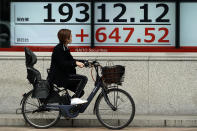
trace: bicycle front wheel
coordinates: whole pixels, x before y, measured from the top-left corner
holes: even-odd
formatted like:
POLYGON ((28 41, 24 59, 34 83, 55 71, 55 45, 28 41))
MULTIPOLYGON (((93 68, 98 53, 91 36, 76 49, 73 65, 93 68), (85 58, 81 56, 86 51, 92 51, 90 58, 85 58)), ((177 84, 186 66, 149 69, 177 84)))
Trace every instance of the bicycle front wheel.
MULTIPOLYGON (((52 126, 57 123, 60 118, 61 114, 60 115, 60 110, 47 109, 46 106, 45 106, 41 103, 39 99, 34 98, 30 97, 32 96, 32 91, 30 91, 25 97, 23 102, 22 105, 22 113, 24 118, 27 123, 36 128, 48 128, 52 126)), ((53 105, 56 104, 58 105, 60 103, 53 103, 53 105)))
POLYGON ((110 129, 121 129, 126 127, 130 124, 134 117, 135 113, 135 104, 131 96, 125 91, 117 88, 112 88, 114 89, 109 89, 107 95, 109 99, 109 102, 116 108, 114 109, 113 109, 109 106, 105 100, 104 96, 102 95, 99 97, 98 98, 96 104, 96 115, 101 124, 110 129))

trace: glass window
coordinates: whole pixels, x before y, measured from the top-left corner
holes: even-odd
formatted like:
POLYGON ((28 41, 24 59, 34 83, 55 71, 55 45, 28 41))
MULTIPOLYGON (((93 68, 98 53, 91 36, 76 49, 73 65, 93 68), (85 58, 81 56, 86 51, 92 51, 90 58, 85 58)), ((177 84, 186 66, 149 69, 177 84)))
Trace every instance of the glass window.
POLYGON ((0 48, 5 48, 10 47, 10 14, 9 5, 10 1, 8 0, 0 0, 0 48))
POLYGON ((57 36, 58 29, 67 28, 72 30, 73 41, 70 45, 73 51, 77 51, 83 49, 82 51, 102 51, 122 52, 145 51, 164 51, 167 49, 175 49, 176 43, 176 15, 176 0, 162 2, 155 0, 145 1, 127 0, 119 2, 115 1, 106 2, 105 0, 101 1, 96 1, 93 5, 90 0, 79 1, 73 0, 68 2, 60 1, 45 1, 39 0, 35 1, 31 0, 0 0, 0 48, 11 48, 14 52, 14 48, 21 49, 25 46, 36 49, 39 51, 43 51, 48 48, 50 52, 54 46, 59 43, 57 36), (91 48, 91 44, 95 46, 94 50, 91 48), (91 7, 94 5, 94 8, 91 7), (90 10, 94 9, 94 11, 90 10))
POLYGON ((180 5, 180 15, 181 13, 180 18, 180 46, 197 46, 197 16, 196 18, 197 10, 197 1, 196 3, 192 2, 182 2, 180 5))

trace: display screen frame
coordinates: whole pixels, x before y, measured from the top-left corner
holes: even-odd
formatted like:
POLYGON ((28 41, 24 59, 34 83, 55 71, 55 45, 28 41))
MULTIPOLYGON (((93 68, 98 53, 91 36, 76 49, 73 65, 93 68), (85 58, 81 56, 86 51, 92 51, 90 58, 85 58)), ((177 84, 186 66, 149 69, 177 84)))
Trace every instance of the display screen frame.
MULTIPOLYGON (((134 0, 71 0, 68 2, 90 2, 91 8, 90 7, 91 13, 91 34, 93 37, 91 37, 91 45, 86 50, 82 50, 82 52, 106 52, 177 52, 181 51, 180 44, 180 4, 179 0, 168 0, 164 1, 160 0, 140 0, 142 1, 134 0), (95 37, 94 32, 94 16, 95 14, 91 12, 94 12, 94 6, 96 2, 126 2, 124 3, 131 2, 140 2, 138 3, 148 2, 170 2, 175 3, 176 6, 175 7, 176 12, 175 13, 175 46, 166 47, 160 46, 150 46, 152 47, 146 46, 135 46, 127 47, 127 46, 116 48, 118 47, 110 47, 110 49, 108 50, 109 47, 100 47, 96 46, 95 48, 95 39, 93 38, 95 37), (91 49, 93 51, 88 51, 91 49), (102 50, 102 49, 106 49, 107 50, 102 50)), ((10 4, 12 2, 66 2, 63 0, 20 0, 10 0, 10 4)), ((30 47, 32 50, 37 51, 47 51, 51 52, 53 47, 35 46, 27 46, 30 47)), ((15 47, 7 48, 0 48, 0 51, 23 51, 20 46, 13 46, 15 47)), ((77 47, 74 47, 79 49, 82 48, 86 48, 88 47, 81 46, 77 47)), ((71 49, 71 51, 77 52, 76 51, 72 46, 71 49)))

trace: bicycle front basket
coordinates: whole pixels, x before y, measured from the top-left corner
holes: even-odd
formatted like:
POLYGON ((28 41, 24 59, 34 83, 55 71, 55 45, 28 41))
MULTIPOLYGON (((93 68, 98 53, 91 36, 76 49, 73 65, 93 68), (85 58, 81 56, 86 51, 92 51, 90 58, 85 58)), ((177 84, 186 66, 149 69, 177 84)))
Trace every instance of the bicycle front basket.
POLYGON ((116 65, 114 66, 106 66, 102 67, 102 77, 105 84, 116 84, 121 85, 122 81, 123 83, 125 71, 125 67, 121 65, 116 65))

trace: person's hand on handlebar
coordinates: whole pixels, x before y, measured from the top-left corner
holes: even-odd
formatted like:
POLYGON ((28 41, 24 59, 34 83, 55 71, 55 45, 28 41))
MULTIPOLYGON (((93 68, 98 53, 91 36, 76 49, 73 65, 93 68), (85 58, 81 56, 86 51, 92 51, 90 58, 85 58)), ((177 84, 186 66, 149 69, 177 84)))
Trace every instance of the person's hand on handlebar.
POLYGON ((84 64, 82 62, 76 61, 76 65, 81 68, 85 67, 84 66, 84 64))

